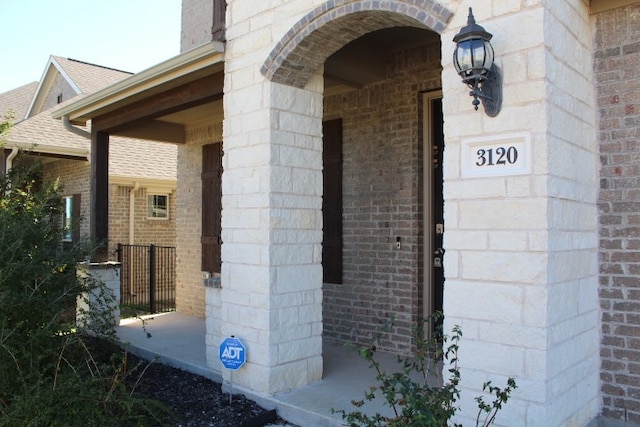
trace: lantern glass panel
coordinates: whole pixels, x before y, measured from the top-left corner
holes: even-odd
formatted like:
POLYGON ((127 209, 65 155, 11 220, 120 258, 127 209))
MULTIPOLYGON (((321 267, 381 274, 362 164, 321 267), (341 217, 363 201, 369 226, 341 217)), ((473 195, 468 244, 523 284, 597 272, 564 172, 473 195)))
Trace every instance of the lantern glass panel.
POLYGON ((472 64, 473 62, 472 68, 477 70, 484 68, 485 60, 485 45, 483 40, 477 39, 470 40, 470 44, 472 55, 472 64))
POLYGON ((494 53, 493 48, 490 42, 486 40, 484 41, 483 41, 485 53, 484 67, 486 70, 490 70, 493 65, 494 61, 494 53))
POLYGON ((463 41, 458 43, 455 54, 454 63, 458 73, 465 72, 465 73, 473 67, 473 63, 472 52, 470 48, 470 41, 463 41))

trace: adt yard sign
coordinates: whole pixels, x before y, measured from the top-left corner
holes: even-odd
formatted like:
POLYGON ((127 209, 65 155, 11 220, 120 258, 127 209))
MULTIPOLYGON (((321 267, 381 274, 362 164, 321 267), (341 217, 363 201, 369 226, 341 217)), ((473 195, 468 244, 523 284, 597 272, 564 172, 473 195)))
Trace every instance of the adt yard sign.
POLYGON ((219 359, 225 368, 233 370, 237 370, 246 363, 246 349, 240 340, 234 337, 227 337, 221 342, 219 349, 219 359))

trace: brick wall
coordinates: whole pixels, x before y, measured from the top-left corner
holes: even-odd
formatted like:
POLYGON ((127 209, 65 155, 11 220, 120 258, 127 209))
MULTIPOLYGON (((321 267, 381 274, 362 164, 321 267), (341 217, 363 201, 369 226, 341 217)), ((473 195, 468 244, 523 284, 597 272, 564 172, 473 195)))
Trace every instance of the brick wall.
POLYGON ((420 108, 420 92, 440 88, 440 42, 394 54, 389 60, 387 73, 392 78, 355 91, 325 99, 325 120, 341 117, 343 121, 343 252, 344 273, 342 284, 324 284, 323 324, 325 336, 336 340, 368 343, 381 324, 396 315, 396 327, 380 347, 406 353, 410 347, 410 330, 422 313, 419 296, 422 291, 422 255, 421 251, 422 217, 422 162, 420 108), (401 249, 395 249, 396 236, 401 238, 401 249))
POLYGON ((182 7, 181 34, 181 53, 185 52, 211 40, 212 38, 213 14, 214 0, 182 0, 182 7))
POLYGON ((188 130, 187 135, 187 144, 178 146, 178 157, 177 226, 180 230, 177 236, 177 293, 176 300, 177 310, 186 314, 203 317, 205 313, 205 291, 201 271, 201 267, 202 193, 201 177, 202 165, 202 145, 221 141, 221 124, 188 130))
POLYGON ((640 169, 637 162, 640 156, 640 2, 635 4, 596 15, 596 37, 595 66, 597 86, 601 169, 599 204, 600 236, 600 293, 602 316, 601 378, 602 384, 603 416, 640 424, 640 285, 640 184, 640 169))
POLYGON ((90 171, 90 165, 88 161, 74 160, 59 160, 43 164, 43 181, 50 182, 59 178, 63 187, 61 194, 66 196, 68 195, 81 194, 81 214, 80 231, 81 237, 88 237, 90 233, 90 183, 89 179, 90 171))
POLYGON ((57 73, 48 93, 47 98, 43 101, 42 110, 45 110, 59 104, 58 100, 58 96, 62 95, 62 102, 66 101, 78 95, 77 94, 74 89, 70 86, 68 82, 64 77, 57 73))
MULTIPOLYGON (((140 188, 135 192, 134 207, 134 244, 145 245, 152 245, 176 247, 176 191, 166 192, 153 192, 153 194, 169 194, 169 218, 165 220, 151 219, 147 218, 147 201, 148 189, 140 188)), ((130 193, 133 187, 111 184, 109 188, 110 203, 109 208, 109 249, 110 259, 116 259, 115 252, 118 243, 126 244, 130 243, 129 235, 130 193)))
MULTIPOLYGON (((63 186, 62 195, 81 194, 81 236, 86 237, 90 236, 90 166, 88 162, 76 160, 60 160, 48 163, 43 165, 43 180, 48 181, 60 178, 63 186)), ((136 192, 135 205, 135 244, 153 244, 167 246, 176 246, 176 193, 174 189, 169 195, 169 220, 163 220, 147 219, 147 189, 141 188, 136 192)), ((132 187, 110 184, 109 189, 110 202, 109 207, 109 260, 117 260, 115 251, 118 243, 129 243, 129 192, 132 187)))

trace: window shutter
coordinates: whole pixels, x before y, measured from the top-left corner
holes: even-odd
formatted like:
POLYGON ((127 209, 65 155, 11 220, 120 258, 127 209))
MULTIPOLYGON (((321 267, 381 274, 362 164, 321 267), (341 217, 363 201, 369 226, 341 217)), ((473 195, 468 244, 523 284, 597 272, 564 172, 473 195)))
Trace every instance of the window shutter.
POLYGON ((73 243, 78 243, 80 240, 80 232, 81 210, 81 194, 77 193, 72 196, 72 239, 73 243))
POLYGON ((322 251, 323 281, 327 283, 342 283, 343 266, 342 253, 343 238, 342 219, 342 119, 337 119, 323 122, 323 202, 322 206, 323 216, 323 238, 322 251))
POLYGON ((202 271, 217 272, 221 272, 221 185, 222 163, 222 143, 208 144, 203 146, 202 171, 202 234, 201 238, 202 250, 202 271))

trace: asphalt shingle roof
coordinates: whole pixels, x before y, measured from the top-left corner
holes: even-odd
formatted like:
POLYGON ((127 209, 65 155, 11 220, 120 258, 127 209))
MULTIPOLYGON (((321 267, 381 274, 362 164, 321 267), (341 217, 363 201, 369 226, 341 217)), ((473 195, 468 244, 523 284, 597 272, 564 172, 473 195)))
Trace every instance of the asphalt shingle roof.
POLYGON ((132 75, 131 73, 85 62, 69 58, 65 58, 57 56, 51 56, 64 70, 72 81, 76 84, 83 94, 89 94, 97 91, 116 82, 132 75))
MULTIPOLYGON (((76 60, 52 56, 52 60, 56 62, 61 69, 56 68, 83 92, 77 96, 57 105, 16 123, 9 131, 6 140, 7 146, 16 145, 45 153, 64 153, 66 149, 76 155, 90 152, 90 140, 65 129, 61 120, 52 118, 52 111, 64 105, 105 87, 131 75, 125 72, 76 60)), ((112 136, 110 140, 109 163, 109 175, 114 176, 149 179, 176 180, 177 172, 177 148, 174 144, 112 136)), ((36 94, 39 84, 35 82, 0 95, 0 115, 3 114, 1 108, 12 109, 16 112, 16 118, 25 116, 28 108, 36 94)), ((89 132, 91 127, 76 127, 89 132)))
POLYGON ((24 118, 38 86, 38 82, 33 82, 0 94, 0 119, 5 117, 9 110, 12 110, 14 114, 14 122, 20 121, 24 118))
MULTIPOLYGON (((51 113, 55 108, 59 108, 59 104, 55 106, 16 124, 9 129, 7 140, 10 144, 17 144, 24 148, 26 146, 33 146, 34 151, 38 151, 38 147, 46 146, 47 147, 80 149, 89 151, 90 147, 90 141, 65 129, 61 121, 53 118, 51 113)), ((84 128, 85 132, 90 129, 84 128)))

